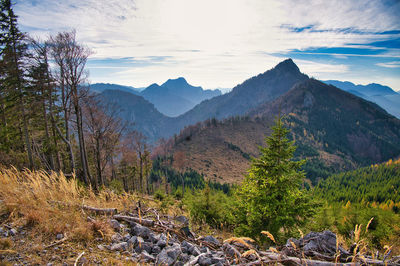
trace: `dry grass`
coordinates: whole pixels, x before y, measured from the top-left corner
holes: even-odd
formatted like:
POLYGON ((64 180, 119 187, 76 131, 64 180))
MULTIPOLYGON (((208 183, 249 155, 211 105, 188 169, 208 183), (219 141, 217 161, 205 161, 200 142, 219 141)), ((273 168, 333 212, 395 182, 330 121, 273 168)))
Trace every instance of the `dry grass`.
POLYGON ((12 222, 14 225, 31 227, 32 230, 45 236, 55 235, 61 233, 74 240, 90 241, 97 236, 107 237, 111 234, 112 230, 107 222, 95 219, 94 222, 88 222, 87 217, 92 214, 85 213, 80 207, 84 204, 103 208, 113 207, 122 210, 127 210, 133 203, 136 198, 134 195, 117 195, 109 191, 103 191, 96 195, 93 191, 79 186, 75 178, 67 178, 61 173, 54 172, 49 174, 43 171, 19 171, 14 168, 8 169, 0 169, 0 199, 2 202, 0 210, 0 215, 9 217, 3 222, 12 222))

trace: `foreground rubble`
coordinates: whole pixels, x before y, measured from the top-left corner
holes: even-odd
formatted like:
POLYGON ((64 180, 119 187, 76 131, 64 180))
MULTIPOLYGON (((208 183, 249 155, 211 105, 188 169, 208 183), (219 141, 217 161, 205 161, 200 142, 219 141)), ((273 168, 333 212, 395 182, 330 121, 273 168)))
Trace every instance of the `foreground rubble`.
MULTIPOLYGON (((386 258, 382 260, 376 260, 370 257, 345 250, 337 244, 336 235, 329 231, 318 233, 312 232, 300 239, 289 239, 284 247, 278 247, 262 250, 250 238, 239 238, 233 237, 222 242, 212 236, 199 237, 189 230, 187 218, 183 216, 175 217, 161 217, 155 209, 137 209, 137 213, 123 213, 117 214, 117 209, 100 209, 87 206, 81 207, 100 216, 108 222, 115 232, 111 237, 111 241, 107 241, 103 238, 96 239, 97 243, 96 250, 114 253, 123 259, 123 264, 136 263, 163 265, 261 265, 269 264, 286 265, 400 265, 400 257, 386 258)), ((94 248, 89 249, 76 255, 74 263, 64 261, 62 265, 109 264, 104 260, 87 260, 94 248)), ((0 227, 0 237, 16 239, 26 232, 7 225, 0 227)), ((28 260, 20 254, 0 254, 0 260, 12 262, 16 265, 30 264, 28 260)), ((45 246, 45 249, 58 249, 58 246, 69 238, 59 233, 52 244, 45 246)), ((88 222, 95 222, 94 218, 88 215, 88 222)), ((49 266, 53 265, 50 261, 49 266)))

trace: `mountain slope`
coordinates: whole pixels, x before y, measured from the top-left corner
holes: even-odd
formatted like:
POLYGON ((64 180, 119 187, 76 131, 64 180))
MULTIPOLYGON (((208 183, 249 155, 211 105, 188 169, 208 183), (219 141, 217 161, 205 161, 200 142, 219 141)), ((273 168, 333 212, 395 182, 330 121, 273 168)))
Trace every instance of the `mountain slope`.
POLYGON ((117 90, 138 94, 140 89, 128 86, 118 85, 119 84, 101 83, 94 83, 96 84, 91 84, 90 87, 91 90, 100 93, 106 90, 117 90))
POLYGON ((389 87, 374 83, 366 85, 356 85, 350 82, 346 81, 345 82, 334 80, 323 81, 328 84, 333 85, 341 89, 363 98, 369 101, 375 102, 387 111, 398 118, 400 118, 400 94, 395 91, 389 87))
POLYGON ((171 120, 172 119, 162 114, 155 108, 153 104, 149 102, 142 97, 128 92, 117 90, 106 90, 101 93, 101 95, 105 100, 115 104, 121 109, 119 114, 122 119, 131 123, 130 127, 139 131, 147 137, 149 142, 154 143, 159 139, 161 135, 166 134, 172 135, 174 133, 169 131, 171 120))
POLYGON ((195 103, 179 95, 172 92, 169 88, 155 84, 152 84, 139 94, 145 98, 145 99, 154 104, 155 107, 162 113, 168 116, 173 117, 177 116, 186 112, 195 106, 195 103))
POLYGON ((291 130, 291 137, 295 140, 298 147, 297 157, 309 159, 306 169, 309 178, 315 183, 318 179, 336 171, 354 169, 360 166, 383 161, 400 155, 400 121, 375 104, 362 99, 351 94, 313 79, 309 79, 295 86, 288 92, 271 103, 261 105, 249 112, 247 118, 231 118, 220 122, 212 120, 197 126, 189 127, 172 144, 172 152, 182 151, 186 154, 188 166, 203 173, 210 179, 216 179, 221 182, 239 182, 249 165, 248 156, 258 156, 257 146, 263 144, 264 133, 268 132, 274 118, 280 111, 287 115, 286 124, 291 130))
POLYGON ((377 164, 355 170, 334 175, 319 183, 314 192, 315 194, 332 202, 345 202, 349 201, 352 203, 364 201, 365 202, 376 202, 381 203, 391 200, 394 202, 400 202, 400 192, 398 189, 400 186, 400 158, 396 161, 389 160, 388 162, 381 164, 377 164))
POLYGON ((247 80, 233 88, 229 93, 206 100, 196 106, 188 112, 178 117, 178 124, 180 128, 192 124, 214 117, 220 119, 226 118, 230 116, 243 115, 251 109, 262 103, 273 100, 286 92, 295 84, 309 78, 300 72, 298 68, 290 58, 278 64, 275 68, 274 68, 247 80))

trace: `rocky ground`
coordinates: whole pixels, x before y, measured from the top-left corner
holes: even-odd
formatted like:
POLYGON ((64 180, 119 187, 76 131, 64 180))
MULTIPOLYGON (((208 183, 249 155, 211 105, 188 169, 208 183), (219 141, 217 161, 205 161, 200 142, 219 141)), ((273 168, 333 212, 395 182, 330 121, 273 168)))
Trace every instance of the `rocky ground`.
MULTIPOLYGON (((57 234, 53 240, 47 245, 32 245, 28 226, 15 228, 11 224, 3 223, 0 228, 0 265, 40 265, 44 263, 48 265, 119 265, 134 264, 179 265, 260 265, 270 264, 289 265, 400 265, 400 257, 392 257, 388 254, 380 260, 373 259, 373 256, 362 255, 358 253, 357 247, 352 247, 352 252, 346 250, 337 245, 336 235, 329 231, 317 233, 312 232, 300 239, 289 239, 286 245, 278 247, 272 247, 267 250, 259 248, 251 239, 233 237, 224 241, 219 240, 212 236, 201 237, 190 231, 187 218, 183 216, 162 218, 153 210, 152 220, 139 214, 117 214, 115 209, 92 209, 98 215, 104 212, 101 216, 113 229, 114 233, 111 238, 99 237, 87 244, 74 245, 65 234, 57 234)), ((87 222, 94 222, 93 218, 89 216, 87 222)), ((50 240, 43 239, 43 243, 50 240)))

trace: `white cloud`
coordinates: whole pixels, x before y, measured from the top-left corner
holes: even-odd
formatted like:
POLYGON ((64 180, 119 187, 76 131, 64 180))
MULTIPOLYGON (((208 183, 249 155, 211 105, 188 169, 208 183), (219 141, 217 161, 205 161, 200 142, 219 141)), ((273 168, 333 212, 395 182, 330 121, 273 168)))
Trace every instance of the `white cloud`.
POLYGON ((392 61, 394 62, 378 63, 376 65, 387 68, 400 68, 400 61, 392 61))
MULTIPOLYGON (((394 5, 389 8, 380 1, 313 0, 304 2, 292 0, 275 1, 213 0, 85 0, 42 0, 32 4, 33 0, 19 0, 16 5, 16 11, 20 18, 20 25, 34 35, 43 36, 63 30, 76 29, 79 40, 91 47, 96 52, 91 58, 110 58, 133 57, 139 60, 155 56, 168 56, 168 59, 143 66, 133 66, 129 68, 113 69, 113 74, 92 75, 92 80, 96 82, 100 81, 121 83, 128 85, 143 86, 153 82, 162 82, 171 77, 184 76, 190 81, 208 88, 221 87, 231 87, 254 75, 274 66, 281 59, 267 54, 283 53, 296 49, 301 51, 313 47, 337 47, 352 43, 367 44, 373 41, 381 41, 386 36, 370 33, 400 29, 399 10, 400 13, 400 2, 393 1, 394 5), (313 30, 306 30, 296 33, 281 25, 291 25, 295 27, 313 26, 313 30), (349 31, 339 30, 347 28, 354 29, 349 31), (370 32, 362 35, 357 31, 370 32)), ((302 71, 311 74, 328 73, 349 71, 345 65, 324 64, 299 62, 302 71)), ((340 54, 333 54, 337 57, 344 57, 340 54)))

